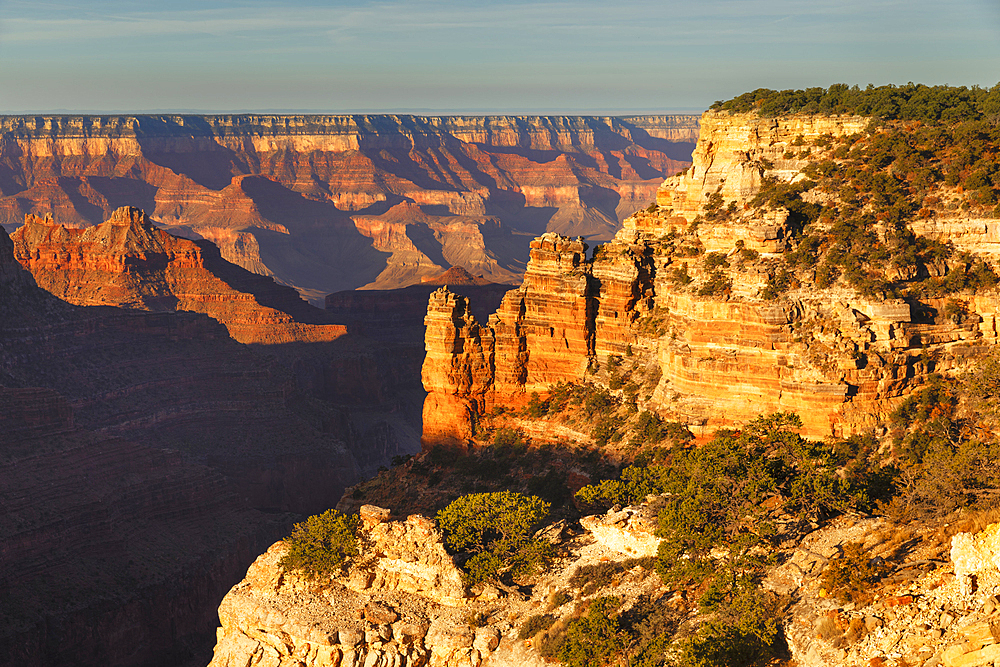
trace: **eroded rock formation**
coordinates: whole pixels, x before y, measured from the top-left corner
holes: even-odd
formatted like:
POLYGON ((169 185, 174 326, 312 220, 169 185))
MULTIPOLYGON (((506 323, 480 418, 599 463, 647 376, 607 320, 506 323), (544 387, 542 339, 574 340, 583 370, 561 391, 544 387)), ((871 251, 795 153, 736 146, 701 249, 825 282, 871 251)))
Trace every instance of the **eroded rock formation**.
POLYGON ((330 323, 328 314, 303 302, 294 289, 277 284, 272 278, 256 275, 224 260, 213 243, 175 237, 155 227, 142 210, 125 207, 116 210, 105 223, 82 229, 67 228, 50 218, 42 219, 28 213, 24 224, 12 234, 15 258, 31 272, 38 285, 63 300, 78 305, 110 305, 154 311, 188 311, 204 313, 224 324, 233 338, 244 343, 328 342, 346 333, 346 327, 330 323))
POLYGON ((223 325, 202 314, 71 306, 37 287, 31 275, 13 258, 13 244, 5 232, 0 237, 0 501, 0 524, 0 656, 24 665, 177 664, 202 650, 209 613, 254 555, 290 527, 289 511, 311 513, 335 504, 343 489, 357 479, 359 464, 346 445, 353 437, 337 411, 307 400, 287 371, 249 347, 232 340, 223 325))
MULTIPOLYGON (((424 444, 452 444, 467 437, 477 417, 496 403, 522 405, 531 392, 543 393, 554 383, 583 381, 589 369, 632 350, 660 369, 661 379, 652 395, 640 401, 643 407, 706 430, 743 423, 761 414, 780 410, 799 413, 810 436, 846 435, 875 427, 927 374, 965 368, 997 341, 998 298, 993 294, 962 296, 962 315, 945 318, 946 298, 880 300, 862 297, 853 288, 804 286, 777 296, 763 296, 774 275, 749 264, 725 276, 706 264, 706 252, 717 252, 716 266, 779 258, 793 230, 788 211, 751 204, 764 183, 798 182, 810 160, 829 159, 828 153, 803 146, 861 132, 868 120, 856 117, 772 117, 706 112, 692 168, 662 184, 656 206, 629 217, 613 241, 599 246, 588 257, 586 243, 550 233, 535 239, 522 287, 508 293, 487 327, 473 327, 464 314, 470 307, 466 301, 441 294, 431 295, 423 379, 428 392, 424 444), (712 210, 729 209, 734 215, 703 219, 712 210), (707 284, 712 280, 729 280, 717 291, 707 284)), ((954 243, 990 253, 991 223, 984 222, 976 236, 957 237, 954 243)), ((936 218, 935 227, 945 239, 950 225, 976 227, 961 211, 952 222, 936 218)))
POLYGON ((0 120, 0 220, 10 231, 29 213, 78 226, 97 225, 123 204, 140 208, 173 233, 215 241, 225 259, 298 288, 315 303, 329 293, 365 285, 383 289, 412 284, 452 266, 464 266, 497 282, 510 282, 523 272, 527 237, 547 230, 609 238, 627 215, 651 201, 661 180, 687 165, 697 132, 696 116, 589 117, 428 117, 358 116, 82 116, 10 117, 0 120))

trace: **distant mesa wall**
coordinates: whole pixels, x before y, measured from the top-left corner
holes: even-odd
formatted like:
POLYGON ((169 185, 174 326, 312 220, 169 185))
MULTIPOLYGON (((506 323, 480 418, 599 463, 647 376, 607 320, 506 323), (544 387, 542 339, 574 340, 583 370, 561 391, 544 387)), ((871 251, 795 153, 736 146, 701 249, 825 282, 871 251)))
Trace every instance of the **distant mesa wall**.
POLYGON ((224 258, 256 273, 275 276, 318 303, 328 293, 365 286, 378 289, 401 287, 460 265, 497 283, 515 282, 523 272, 529 238, 547 230, 610 239, 626 216, 650 203, 664 177, 688 165, 699 125, 696 116, 576 117, 427 117, 384 115, 324 116, 54 116, 0 118, 0 224, 13 231, 29 213, 73 228, 99 224, 120 206, 139 207, 174 234, 215 241, 224 258))

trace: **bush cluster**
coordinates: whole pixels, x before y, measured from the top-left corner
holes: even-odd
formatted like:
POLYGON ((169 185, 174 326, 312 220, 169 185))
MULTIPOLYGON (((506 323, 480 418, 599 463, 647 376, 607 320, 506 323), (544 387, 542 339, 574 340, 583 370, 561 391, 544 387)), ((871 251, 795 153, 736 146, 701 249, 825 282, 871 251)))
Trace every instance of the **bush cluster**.
POLYGON ((904 400, 889 417, 894 447, 901 469, 896 481, 896 494, 884 508, 892 518, 900 521, 941 517, 959 508, 984 509, 995 506, 1000 485, 1000 445, 995 436, 1000 416, 1000 360, 994 355, 983 362, 975 369, 956 378, 932 375, 925 387, 904 400))
POLYGON ((341 574, 349 563, 351 559, 357 555, 357 530, 361 522, 357 515, 346 515, 332 509, 321 514, 309 517, 305 522, 295 524, 292 534, 285 540, 287 551, 280 561, 280 566, 287 570, 300 571, 310 578, 315 579, 341 574))
POLYGON ((757 586, 769 562, 767 554, 780 540, 804 533, 813 523, 849 509, 866 510, 889 491, 887 471, 869 463, 873 443, 861 440, 820 443, 806 440, 795 432, 802 424, 795 414, 778 413, 758 418, 739 431, 720 430, 709 444, 696 448, 672 447, 655 463, 626 467, 619 479, 585 487, 576 495, 582 502, 599 507, 632 504, 643 500, 649 494, 663 494, 657 534, 663 539, 655 565, 665 583, 700 585, 704 591, 699 603, 703 611, 714 613, 716 620, 705 624, 699 634, 684 644, 683 650, 690 664, 752 664, 773 654, 778 636, 772 601, 757 586), (776 530, 774 516, 782 516, 787 527, 781 536, 776 530), (773 497, 770 510, 760 500, 773 497))
POLYGON ((826 591, 843 602, 854 602, 863 603, 870 601, 873 585, 891 572, 893 568, 881 558, 871 558, 860 543, 849 543, 843 546, 843 554, 829 562, 821 577, 822 584, 826 591))
POLYGON ((916 218, 933 216, 942 199, 931 192, 942 186, 960 186, 965 207, 996 208, 985 213, 1000 216, 1000 125, 975 119, 952 124, 888 125, 861 135, 842 138, 833 158, 811 163, 802 171, 810 178, 791 184, 766 177, 752 206, 787 209, 793 239, 785 254, 785 273, 774 274, 762 297, 773 298, 786 288, 795 271, 813 271, 817 287, 826 288, 842 280, 869 298, 940 296, 963 290, 980 291, 994 288, 1000 279, 988 264, 971 256, 956 257, 951 245, 915 235, 909 225, 916 218), (836 195, 836 203, 822 206, 801 196, 815 188, 836 195))
POLYGON ((451 553, 459 555, 465 560, 462 568, 470 585, 483 581, 508 577, 514 580, 533 575, 553 558, 553 546, 548 542, 531 536, 549 514, 550 504, 538 498, 508 491, 503 492, 471 494, 458 498, 438 513, 437 520, 444 535, 445 546, 451 553))

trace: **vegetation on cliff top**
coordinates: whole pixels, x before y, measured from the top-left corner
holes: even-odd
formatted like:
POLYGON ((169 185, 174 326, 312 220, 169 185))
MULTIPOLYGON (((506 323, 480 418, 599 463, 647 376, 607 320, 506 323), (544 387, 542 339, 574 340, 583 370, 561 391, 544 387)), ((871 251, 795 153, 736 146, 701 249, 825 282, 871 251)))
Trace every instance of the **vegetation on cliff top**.
POLYGON ((305 522, 295 524, 292 534, 285 540, 287 551, 280 561, 280 566, 285 569, 299 571, 313 580, 342 573, 353 557, 357 556, 358 551, 356 534, 360 523, 359 515, 345 515, 332 508, 318 515, 309 517, 305 522))
MULTIPOLYGON (((764 165, 762 187, 744 210, 723 206, 720 193, 711 193, 703 208, 704 221, 753 216, 759 211, 787 210, 789 238, 782 261, 762 260, 757 265, 767 265, 770 278, 760 297, 772 299, 791 287, 814 285, 821 289, 844 283, 868 298, 937 298, 960 292, 980 292, 996 288, 1000 278, 989 263, 968 253, 959 253, 951 244, 914 233, 916 223, 933 223, 936 217, 1000 217, 1000 84, 989 90, 911 85, 861 89, 836 86, 798 91, 753 91, 715 107, 733 111, 757 111, 762 115, 798 113, 855 113, 883 119, 862 133, 838 138, 825 135, 811 141, 791 141, 783 158, 809 161, 793 184, 766 174, 774 165, 764 165)), ((691 287, 700 294, 720 296, 726 290, 728 268, 708 257, 702 263, 709 278, 691 287)))
POLYGON ((777 601, 759 588, 759 582, 772 563, 771 555, 781 543, 797 539, 833 515, 850 510, 871 510, 876 499, 888 495, 892 471, 872 462, 873 442, 859 438, 826 443, 806 440, 795 432, 802 424, 794 414, 778 413, 758 418, 739 431, 721 429, 710 442, 700 447, 671 447, 650 463, 626 467, 620 478, 585 487, 576 495, 584 502, 603 506, 637 504, 651 494, 660 494, 658 534, 662 539, 655 567, 665 583, 702 590, 698 605, 713 618, 681 646, 687 664, 750 664, 773 655, 778 647, 777 601))
POLYGON ((741 113, 755 112, 762 116, 769 117, 791 114, 846 114, 873 117, 887 120, 956 121, 977 120, 987 116, 1000 115, 1000 84, 988 89, 977 87, 928 86, 923 84, 909 83, 901 86, 893 85, 859 87, 833 83, 829 88, 815 87, 799 90, 787 90, 779 91, 761 88, 712 105, 710 109, 741 113))
POLYGON ((504 492, 471 494, 458 498, 437 514, 437 521, 444 535, 445 546, 453 553, 467 557, 462 567, 469 585, 488 580, 498 580, 505 575, 515 580, 535 574, 547 564, 553 555, 553 547, 549 542, 531 536, 548 515, 550 504, 536 497, 505 491, 504 492))

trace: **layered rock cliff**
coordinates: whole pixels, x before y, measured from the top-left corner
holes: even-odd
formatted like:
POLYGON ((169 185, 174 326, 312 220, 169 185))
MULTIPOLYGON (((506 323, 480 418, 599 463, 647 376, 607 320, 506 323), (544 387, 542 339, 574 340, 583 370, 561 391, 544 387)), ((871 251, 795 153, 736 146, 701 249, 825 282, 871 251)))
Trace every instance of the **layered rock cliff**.
POLYGON ((698 127, 694 116, 588 117, 433 117, 359 116, 78 116, 8 117, 0 121, 0 223, 13 230, 28 213, 82 227, 100 223, 123 204, 143 209, 173 233, 215 241, 226 259, 295 287, 315 301, 332 292, 367 285, 378 288, 400 287, 459 264, 501 283, 517 278, 523 270, 528 238, 547 230, 609 238, 625 217, 652 199, 662 178, 687 166, 698 127))
MULTIPOLYGON (((759 118, 756 114, 705 113, 692 168, 662 184, 655 205, 628 218, 614 240, 587 253, 587 244, 551 233, 535 239, 522 287, 509 293, 487 327, 477 327, 467 318, 468 302, 442 293, 432 295, 427 317, 425 445, 460 442, 494 403, 519 404, 533 391, 544 393, 556 382, 580 382, 610 358, 635 353, 639 363, 657 367, 662 375, 654 392, 639 405, 701 429, 742 423, 764 412, 799 412, 810 436, 847 435, 874 427, 930 373, 964 368, 996 342, 997 294, 992 292, 898 298, 862 294, 843 284, 817 286, 817 271, 804 272, 784 262, 784 253, 801 244, 802 222, 785 207, 762 202, 760 196, 798 185, 812 165, 833 164, 838 140, 855 141, 869 120, 857 117, 759 118)), ((976 209, 955 207, 913 227, 914 232, 934 228, 938 237, 970 249, 986 250, 992 222, 972 222, 976 209), (977 236, 947 236, 953 226, 978 229, 977 236)), ((971 265, 926 262, 896 276, 939 275, 971 265)), ((818 189, 801 196, 809 203, 836 202, 836 194, 818 189)))

